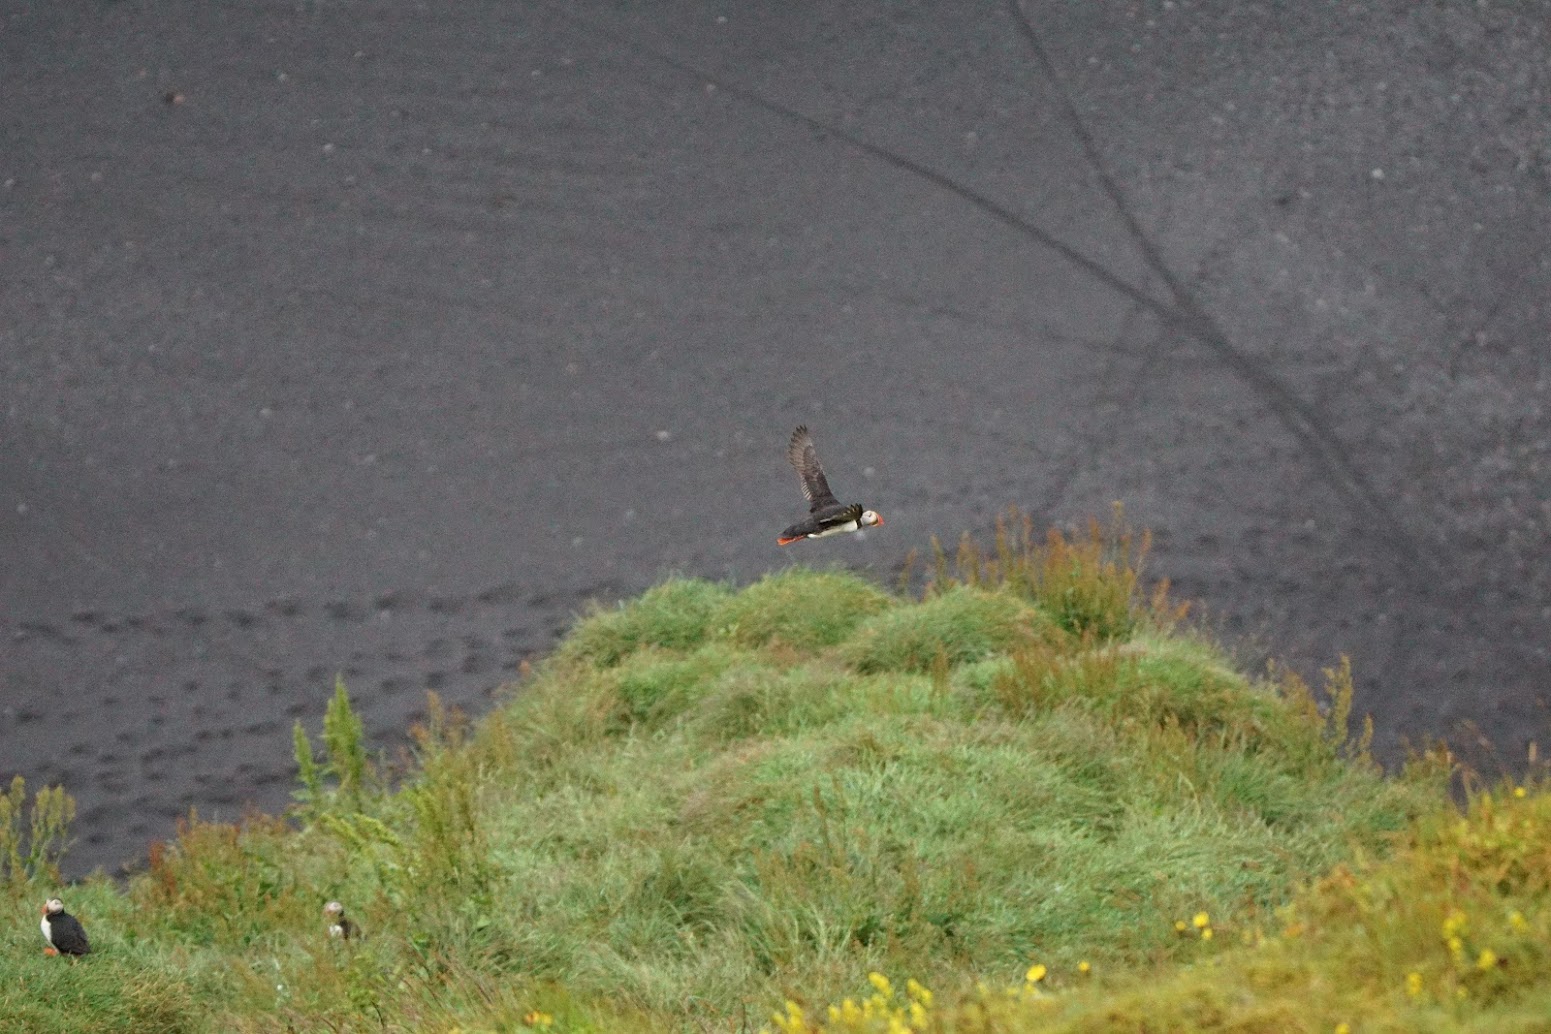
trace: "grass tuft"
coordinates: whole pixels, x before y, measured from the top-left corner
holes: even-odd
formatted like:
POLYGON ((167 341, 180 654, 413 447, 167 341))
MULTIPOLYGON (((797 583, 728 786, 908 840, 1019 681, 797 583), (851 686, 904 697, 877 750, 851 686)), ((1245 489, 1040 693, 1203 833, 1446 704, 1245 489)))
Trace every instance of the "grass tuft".
POLYGON ((953 666, 975 662, 1060 635, 1046 615, 1034 606, 1012 595, 957 585, 933 595, 916 606, 885 611, 861 623, 843 651, 844 658, 855 670, 865 673, 888 672, 927 672, 940 663, 953 666))
POLYGON ((1116 502, 1107 526, 1092 518, 1080 532, 1071 534, 1052 527, 1040 538, 1032 516, 1014 506, 997 518, 993 544, 985 549, 966 531, 951 562, 940 543, 933 539, 933 568, 927 584, 928 595, 963 585, 1007 591, 1037 604, 1056 624, 1072 634, 1105 640, 1125 636, 1145 622, 1169 630, 1185 617, 1189 605, 1170 600, 1168 580, 1160 580, 1144 593, 1144 568, 1151 544, 1150 532, 1136 533, 1125 519, 1123 506, 1116 502))
POLYGON ((879 588, 853 575, 792 570, 767 576, 731 598, 721 613, 722 631, 740 646, 756 647, 776 642, 798 650, 816 650, 835 645, 847 639, 860 622, 893 606, 893 600, 879 588))
POLYGON ((575 628, 558 652, 561 659, 583 661, 603 667, 613 666, 636 651, 652 647, 674 650, 694 649, 710 634, 719 611, 732 594, 726 587, 704 580, 675 578, 650 589, 638 599, 610 609, 597 608, 575 628))

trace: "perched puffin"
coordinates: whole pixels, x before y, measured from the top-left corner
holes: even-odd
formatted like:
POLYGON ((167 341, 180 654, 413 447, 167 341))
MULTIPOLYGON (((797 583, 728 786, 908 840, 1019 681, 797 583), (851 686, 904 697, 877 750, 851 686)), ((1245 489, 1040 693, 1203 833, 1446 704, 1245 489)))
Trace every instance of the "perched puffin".
POLYGON ((855 532, 867 527, 882 526, 884 522, 880 514, 857 503, 840 504, 829 488, 808 428, 802 424, 793 432, 788 448, 788 459, 798 474, 805 499, 810 503, 809 517, 787 528, 778 538, 778 544, 784 546, 805 538, 816 539, 844 532, 855 532))
POLYGON ((342 904, 337 901, 329 901, 324 908, 324 915, 329 924, 328 929, 330 937, 346 940, 356 939, 360 934, 360 927, 346 916, 342 904))
POLYGON ((49 946, 45 950, 46 955, 64 955, 79 956, 88 954, 91 950, 84 928, 76 918, 65 912, 62 900, 55 898, 47 901, 42 910, 41 931, 49 946))

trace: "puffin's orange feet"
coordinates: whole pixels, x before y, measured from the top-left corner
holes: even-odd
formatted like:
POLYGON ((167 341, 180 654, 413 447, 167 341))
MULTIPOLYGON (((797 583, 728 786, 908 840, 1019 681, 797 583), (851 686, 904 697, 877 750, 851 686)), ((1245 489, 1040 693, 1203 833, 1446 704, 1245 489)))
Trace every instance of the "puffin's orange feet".
POLYGON ((44 949, 44 955, 50 957, 59 955, 59 952, 51 946, 44 949))

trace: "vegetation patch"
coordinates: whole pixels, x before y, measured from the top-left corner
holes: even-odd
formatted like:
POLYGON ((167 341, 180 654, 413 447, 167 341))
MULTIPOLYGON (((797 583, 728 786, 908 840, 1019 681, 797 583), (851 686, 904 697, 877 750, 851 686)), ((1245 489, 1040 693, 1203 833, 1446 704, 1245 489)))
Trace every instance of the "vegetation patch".
POLYGON ((1166 591, 1139 588, 1144 543, 1116 524, 1040 539, 1009 519, 990 550, 963 544, 951 564, 940 549, 922 599, 887 594, 850 574, 790 571, 741 589, 677 578, 620 607, 594 610, 498 710, 472 725, 433 700, 409 770, 398 778, 368 753, 345 686, 337 686, 320 734, 296 727, 297 803, 288 816, 227 825, 191 820, 124 886, 97 879, 61 891, 55 866, 69 826, 68 796, 54 788, 28 802, 20 785, 2 800, 0 858, 17 916, 58 893, 86 924, 98 950, 77 962, 42 956, 35 921, 7 924, 0 939, 22 979, 0 983, 0 1030, 43 1030, 39 1003, 68 1002, 73 1030, 284 1031, 723 1031, 1154 1030, 1509 1029, 1545 1005, 1549 821, 1540 791, 1478 793, 1464 816, 1448 798, 1446 758, 1385 777, 1367 756, 1366 729, 1350 730, 1351 672, 1335 665, 1316 691, 1286 672, 1252 680, 1184 626, 1166 591), (322 906, 342 901, 361 935, 331 938, 322 906))
POLYGON ((890 608, 896 602, 879 588, 853 575, 837 572, 816 573, 795 569, 767 576, 731 598, 721 613, 722 631, 739 645, 755 647, 777 642, 803 651, 835 646, 849 637, 859 623, 890 608))
POLYGON ((898 608, 864 621, 846 645, 843 655, 848 664, 862 672, 925 672, 939 663, 950 667, 981 660, 1063 635, 1047 617, 1032 605, 1011 594, 986 591, 967 586, 957 586, 911 607, 898 608))

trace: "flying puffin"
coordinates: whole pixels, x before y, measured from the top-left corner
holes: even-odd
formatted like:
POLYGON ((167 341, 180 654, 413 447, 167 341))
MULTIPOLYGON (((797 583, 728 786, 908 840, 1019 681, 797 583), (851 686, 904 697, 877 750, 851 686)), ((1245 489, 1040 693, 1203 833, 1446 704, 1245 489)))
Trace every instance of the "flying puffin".
POLYGON ((349 941, 356 938, 360 935, 360 927, 345 915, 343 905, 337 901, 330 901, 323 907, 324 915, 329 924, 328 929, 330 937, 349 941))
POLYGON ((62 955, 80 956, 89 953, 91 949, 84 929, 77 919, 64 911, 61 899, 54 898, 47 901, 42 910, 41 931, 49 946, 45 950, 46 955, 62 955))
POLYGON ((785 546, 805 538, 816 539, 845 532, 855 532, 867 527, 882 526, 884 522, 881 515, 856 503, 840 504, 829 487, 818 459, 812 438, 806 426, 801 424, 793 431, 788 448, 788 459, 798 474, 805 499, 810 503, 809 517, 787 528, 778 538, 778 545, 785 546))

